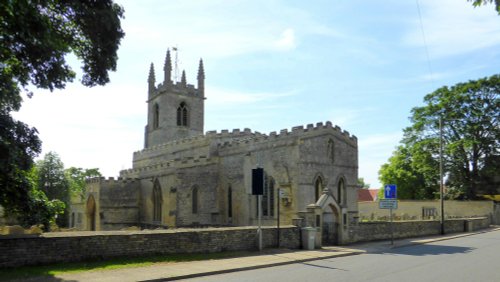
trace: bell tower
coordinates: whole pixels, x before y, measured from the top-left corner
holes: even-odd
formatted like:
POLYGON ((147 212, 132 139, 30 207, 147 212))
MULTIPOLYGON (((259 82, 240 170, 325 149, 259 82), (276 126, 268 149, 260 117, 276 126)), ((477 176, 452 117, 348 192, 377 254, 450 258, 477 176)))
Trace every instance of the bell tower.
POLYGON ((145 148, 147 148, 177 140, 204 134, 204 84, 205 76, 202 59, 200 59, 197 77, 198 83, 197 88, 193 85, 187 83, 185 71, 183 71, 181 81, 172 81, 172 66, 170 50, 167 50, 164 67, 164 78, 163 82, 155 86, 155 75, 153 63, 151 65, 148 80, 148 96, 147 105, 148 109, 147 124, 145 127, 145 148))

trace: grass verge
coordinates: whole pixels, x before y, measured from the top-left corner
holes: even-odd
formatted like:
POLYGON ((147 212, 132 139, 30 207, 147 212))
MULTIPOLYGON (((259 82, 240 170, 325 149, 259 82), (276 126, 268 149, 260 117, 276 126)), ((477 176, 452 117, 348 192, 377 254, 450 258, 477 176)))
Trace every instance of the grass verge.
POLYGON ((240 257, 255 254, 255 252, 223 252, 219 253, 195 254, 181 254, 161 255, 142 257, 132 257, 126 258, 124 257, 85 262, 58 263, 50 265, 38 266, 29 266, 13 268, 4 268, 0 269, 0 281, 4 281, 21 279, 25 279, 33 277, 48 277, 66 273, 74 273, 87 271, 106 270, 147 266, 159 263, 166 263, 195 261, 219 259, 235 257, 240 257))

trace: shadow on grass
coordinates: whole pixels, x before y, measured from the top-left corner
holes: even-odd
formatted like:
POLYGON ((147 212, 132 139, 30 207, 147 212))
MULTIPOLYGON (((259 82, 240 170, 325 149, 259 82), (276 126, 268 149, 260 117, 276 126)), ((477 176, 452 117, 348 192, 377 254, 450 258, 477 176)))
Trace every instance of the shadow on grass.
POLYGON ((181 254, 161 255, 142 257, 133 257, 127 258, 123 257, 92 261, 82 262, 59 263, 50 265, 36 266, 28 266, 12 268, 0 268, 0 281, 21 280, 38 277, 45 281, 72 281, 57 278, 55 275, 67 273, 75 273, 87 271, 107 270, 147 266, 159 263, 168 263, 207 260, 219 259, 257 255, 260 253, 249 251, 245 252, 227 252, 199 254, 181 254))

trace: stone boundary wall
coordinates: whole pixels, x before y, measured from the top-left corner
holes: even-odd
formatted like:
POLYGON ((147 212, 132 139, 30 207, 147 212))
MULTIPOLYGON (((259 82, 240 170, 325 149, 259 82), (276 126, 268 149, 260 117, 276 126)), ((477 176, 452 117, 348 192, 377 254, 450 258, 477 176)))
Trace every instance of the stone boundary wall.
MULTIPOLYGON (((427 221, 399 221, 393 222, 394 239, 428 236, 431 235, 439 235, 441 230, 440 221, 429 220, 427 221)), ((391 238, 391 226, 390 222, 362 222, 357 225, 352 227, 353 231, 349 243, 368 241, 386 240, 391 238)), ((490 224, 490 219, 487 217, 480 217, 482 218, 459 219, 453 219, 445 220, 445 234, 463 232, 469 232, 478 230, 488 228, 490 224)))
MULTIPOLYGON (((427 220, 432 219, 436 220, 440 218, 441 209, 439 200, 399 200, 397 209, 393 210, 394 220, 427 220), (427 216, 424 215, 424 209, 428 210, 427 216)), ((446 200, 444 203, 445 219, 456 218, 494 217, 494 201, 460 201, 446 200)), ((379 202, 359 202, 358 204, 359 216, 361 221, 368 220, 368 221, 379 220, 389 220, 389 211, 386 209, 379 209, 379 202)))
MULTIPOLYGON (((127 256, 125 257, 185 253, 210 253, 226 251, 245 251, 257 249, 257 227, 246 227, 214 228, 190 229, 155 230, 147 231, 130 231, 47 233, 40 236, 0 236, 0 268, 11 267, 17 267, 27 265, 38 265, 54 263, 96 260, 114 257, 127 256)), ((280 228, 280 246, 291 249, 300 248, 300 228, 293 226, 285 226, 280 228)), ((277 247, 277 229, 273 227, 263 227, 263 248, 277 247)))

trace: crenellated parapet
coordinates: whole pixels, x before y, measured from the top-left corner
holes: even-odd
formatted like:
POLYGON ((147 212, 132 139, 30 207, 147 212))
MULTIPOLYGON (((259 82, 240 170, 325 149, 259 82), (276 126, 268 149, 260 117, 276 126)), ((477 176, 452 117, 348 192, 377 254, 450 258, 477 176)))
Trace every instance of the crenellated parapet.
POLYGON ((296 126, 291 128, 291 130, 283 129, 278 132, 274 131, 268 134, 256 134, 247 138, 229 140, 219 144, 218 147, 221 149, 233 147, 250 146, 248 145, 257 144, 265 142, 276 142, 292 138, 298 138, 311 136, 317 134, 332 134, 343 141, 354 147, 357 147, 357 137, 353 135, 350 135, 348 131, 343 130, 338 126, 334 126, 329 120, 325 123, 319 122, 316 125, 312 124, 296 126))
POLYGON ((172 141, 162 144, 146 148, 142 150, 134 152, 134 160, 139 159, 147 158, 151 157, 175 152, 179 150, 197 148, 206 146, 207 147, 211 144, 212 140, 217 139, 225 139, 223 140, 237 139, 245 137, 255 137, 266 136, 259 132, 252 132, 248 127, 242 130, 238 129, 233 129, 232 131, 226 130, 221 130, 220 132, 214 131, 209 131, 204 135, 200 135, 196 136, 172 141))
POLYGON ((133 158, 133 168, 121 171, 120 175, 124 177, 136 177, 148 171, 166 170, 205 164, 209 163, 214 159, 222 155, 238 153, 259 148, 263 149, 273 147, 287 146, 296 144, 301 139, 330 134, 337 140, 346 144, 353 148, 357 148, 357 138, 346 131, 328 121, 325 123, 321 122, 314 124, 295 126, 290 129, 283 129, 278 132, 274 131, 268 134, 264 134, 256 131, 251 131, 249 128, 217 131, 209 131, 202 135, 177 140, 143 149, 134 153, 133 158))
POLYGON ((118 178, 111 177, 105 178, 107 177, 96 177, 88 179, 86 181, 87 184, 98 184, 102 183, 111 184, 126 184, 133 183, 138 181, 140 180, 136 178, 132 178, 116 177, 118 178))
POLYGON ((205 155, 202 155, 194 157, 177 158, 159 162, 150 164, 149 165, 133 168, 120 171, 120 176, 126 178, 130 176, 134 176, 147 174, 151 172, 156 173, 163 170, 163 172, 171 170, 174 171, 177 169, 187 168, 196 166, 200 166, 214 164, 217 162, 217 158, 211 158, 205 155))

